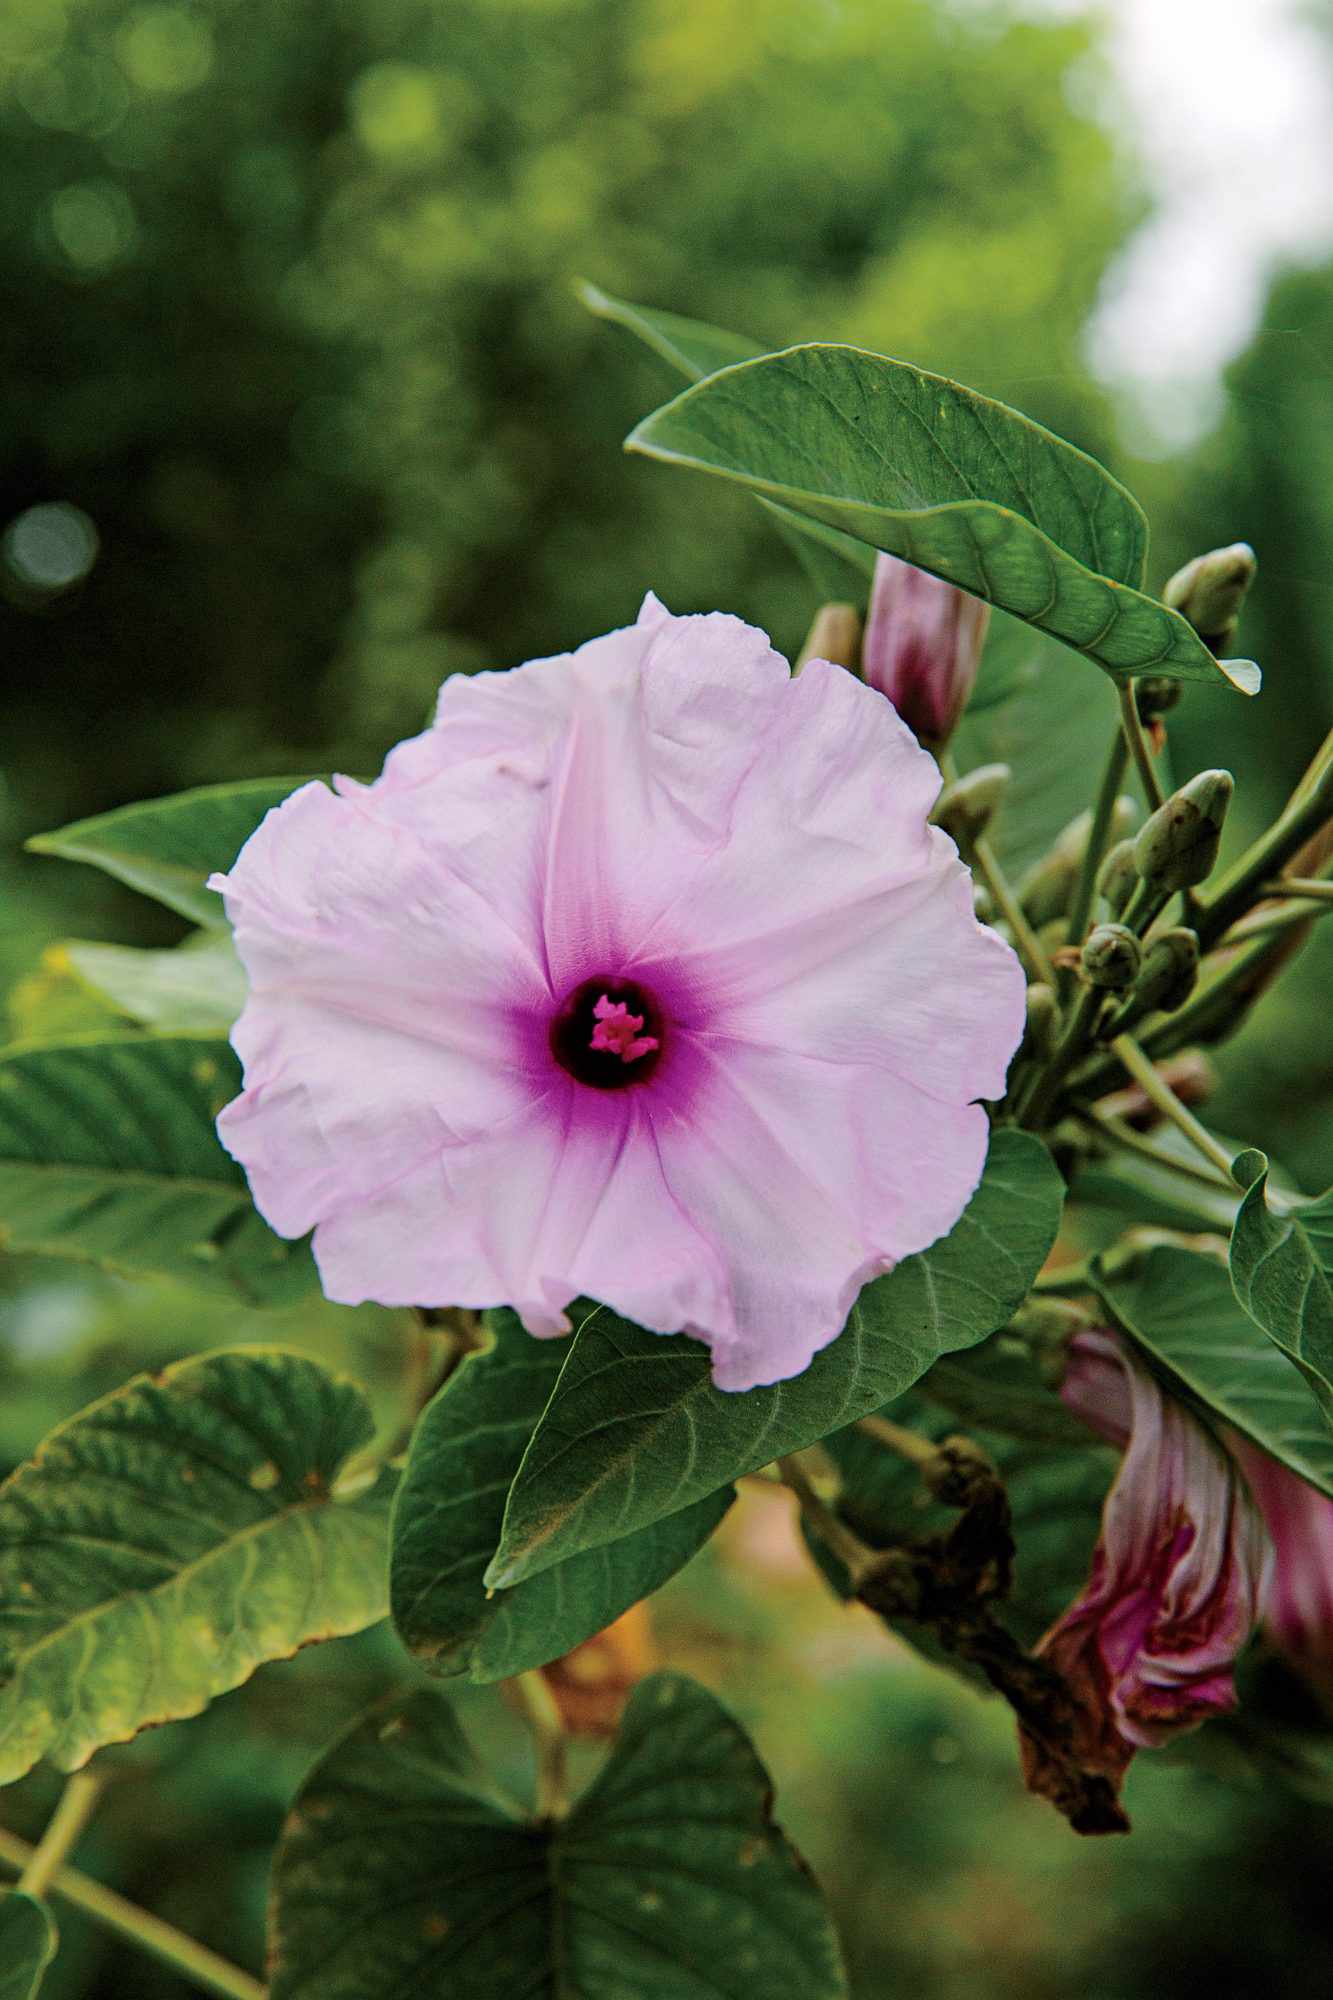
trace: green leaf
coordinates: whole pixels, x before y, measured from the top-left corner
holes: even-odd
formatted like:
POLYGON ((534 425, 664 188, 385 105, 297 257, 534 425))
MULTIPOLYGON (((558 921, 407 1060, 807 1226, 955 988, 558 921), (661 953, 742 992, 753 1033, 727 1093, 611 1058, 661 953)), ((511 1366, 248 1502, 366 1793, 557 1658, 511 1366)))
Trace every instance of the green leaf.
POLYGON ((1135 500, 1095 461, 1007 407, 901 362, 844 346, 812 344, 741 362, 702 380, 639 424, 626 447, 661 460, 714 473, 937 574, 1088 654, 1120 682, 1145 671, 1221 683, 1254 693, 1259 671, 1249 662, 1219 663, 1182 616, 1141 593, 1147 525, 1135 500))
POLYGON ((1225 1268, 1212 1259, 1171 1245, 1151 1249, 1131 1276, 1102 1281, 1097 1289, 1116 1323, 1140 1347, 1171 1386, 1216 1421, 1231 1425, 1321 1490, 1333 1495, 1333 1440, 1301 1375, 1250 1317, 1236 1297, 1225 1268))
POLYGON ((58 1941, 55 1925, 45 1905, 18 1891, 13 1891, 0 1896, 0 2000, 36 2000, 45 1971, 55 1957, 58 1941))
POLYGON ((280 1304, 306 1293, 318 1282, 307 1245, 286 1243, 269 1230, 253 1208, 242 1171, 223 1151, 213 1126, 217 1113, 240 1089, 240 1065, 227 1043, 209 1037, 94 1036, 0 1052, 0 1238, 9 1250, 75 1258, 131 1275, 163 1275, 239 1294, 251 1303, 280 1304))
POLYGON ((394 1512, 390 1600, 401 1640, 429 1670, 485 1682, 509 1677, 558 1657, 600 1630, 682 1567, 710 1535, 735 1497, 730 1487, 624 1540, 581 1554, 506 1593, 488 1593, 482 1579, 499 1537, 507 1491, 564 1363, 566 1342, 534 1339, 508 1311, 491 1314, 492 1347, 466 1358, 418 1422, 394 1512))
POLYGON ((500 1799, 474 1760, 447 1701, 426 1691, 381 1707, 334 1746, 298 1797, 275 1863, 270 1952, 271 2000, 529 2000, 810 2000, 843 2000, 846 1990, 835 1938, 815 1883, 771 1816, 771 1781, 742 1731, 710 1693, 682 1676, 665 1673, 637 1688, 607 1763, 565 1820, 534 1824, 500 1799))
MULTIPOLYGON (((748 338, 697 320, 624 302, 585 282, 578 289, 583 303, 594 315, 624 327, 693 383, 737 361, 759 356, 765 350, 748 338)), ((874 568, 874 554, 864 543, 823 522, 813 520, 774 501, 759 500, 807 572, 820 601, 847 601, 858 607, 865 603, 874 568)))
POLYGON ((308 779, 278 777, 213 785, 123 807, 29 839, 26 845, 32 851, 92 865, 199 924, 221 929, 227 923, 221 897, 204 886, 213 870, 226 870, 267 812, 308 779))
POLYGON ((938 1361, 921 1380, 916 1393, 950 1412, 956 1421, 1021 1440, 1056 1445, 1087 1445, 1091 1435, 1087 1426, 1066 1409, 1057 1392, 1039 1377, 1030 1352, 1024 1344, 1001 1333, 973 1348, 938 1361))
POLYGON ((105 1744, 127 1740, 147 1726, 197 1714, 214 1697, 240 1685, 263 1662, 289 1656, 308 1643, 360 1630, 382 1618, 390 1479, 340 1498, 338 1477, 374 1432, 370 1409, 360 1389, 304 1357, 273 1350, 235 1348, 137 1378, 49 1434, 34 1458, 0 1487, 0 1784, 18 1779, 42 1757, 72 1771, 105 1744))
POLYGON ((174 949, 142 949, 106 943, 70 940, 62 951, 78 977, 127 1019, 158 1032, 226 1034, 240 1012, 246 998, 246 977, 228 932, 200 930, 174 949))
POLYGON ((840 1337, 815 1356, 805 1373, 773 1386, 730 1395, 713 1387, 708 1351, 692 1338, 649 1334, 599 1307, 580 1326, 551 1401, 535 1431, 507 1503, 503 1537, 485 1578, 491 1587, 508 1587, 553 1565, 664 1519, 749 1471, 826 1435, 902 1393, 943 1353, 972 1345, 1008 1320, 1049 1251, 1060 1219, 1063 1185, 1044 1147, 1030 1134, 1005 1129, 994 1134, 982 1183, 951 1235, 864 1288, 840 1337))
POLYGON ((1249 1314, 1302 1373, 1322 1407, 1326 1420, 1333 1423, 1333 1188, 1310 1202, 1281 1198, 1279 1207, 1272 1205, 1268 1161, 1263 1154, 1253 1151, 1238 1156, 1235 1171, 1250 1184, 1236 1216, 1230 1247, 1231 1277, 1238 1297, 1249 1314))

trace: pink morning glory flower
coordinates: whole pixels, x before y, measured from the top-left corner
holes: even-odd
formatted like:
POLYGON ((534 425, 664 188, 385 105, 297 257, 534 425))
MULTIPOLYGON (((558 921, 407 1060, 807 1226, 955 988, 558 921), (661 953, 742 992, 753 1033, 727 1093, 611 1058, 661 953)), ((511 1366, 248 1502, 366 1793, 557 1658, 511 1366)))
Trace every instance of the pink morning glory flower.
POLYGON ((1273 1544, 1273 1558, 1262 1607, 1263 1625, 1276 1645, 1327 1687, 1333 1687, 1333 1501, 1268 1454, 1235 1434, 1228 1439, 1263 1517, 1273 1544))
POLYGON ((979 1181, 989 1138, 983 1099, 998 1097, 1023 1025, 1024 981, 1012 950, 973 918, 970 881, 949 839, 927 824, 939 773, 889 706, 843 669, 815 660, 795 679, 761 633, 726 615, 673 618, 650 596, 637 623, 560 657, 445 683, 434 727, 394 749, 375 783, 308 784, 266 817, 220 887, 251 985, 234 1037, 246 1085, 218 1122, 266 1220, 288 1237, 311 1230, 325 1292, 337 1302, 514 1307, 534 1335, 566 1332, 570 1300, 587 1294, 653 1331, 685 1331, 710 1344, 716 1383, 736 1391, 796 1374, 840 1330, 863 1283, 950 1231, 979 1181))
POLYGON ((962 715, 974 686, 990 615, 989 605, 943 580, 883 552, 877 558, 862 652, 862 672, 867 683, 885 695, 921 742, 935 748, 947 742, 962 715))
MULTIPOLYGON (((1088 1585, 1036 1649, 1064 1674, 1078 1707, 1077 1741, 1071 1746, 1080 1764, 1119 1783, 1137 1748, 1156 1747, 1236 1704, 1232 1666, 1258 1621, 1270 1556, 1265 1526, 1234 1460, 1183 1405, 1166 1395, 1132 1350, 1108 1330, 1094 1329, 1075 1336, 1061 1393, 1065 1405, 1125 1453, 1107 1499, 1088 1585)), ((1045 1793, 1057 1779, 1040 1746, 1024 1738, 1025 1775, 1032 1790, 1045 1793)))

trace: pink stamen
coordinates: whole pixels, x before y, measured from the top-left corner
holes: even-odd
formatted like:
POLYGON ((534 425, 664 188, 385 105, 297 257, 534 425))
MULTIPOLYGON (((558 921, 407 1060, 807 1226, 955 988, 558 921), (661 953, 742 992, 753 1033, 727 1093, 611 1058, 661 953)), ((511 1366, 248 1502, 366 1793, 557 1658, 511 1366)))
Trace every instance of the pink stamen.
POLYGON ((659 1048, 659 1039, 641 1034, 645 1021, 645 1016, 630 1014, 626 1002, 612 1002, 604 993, 595 1003, 593 1011, 597 1023, 590 1042, 591 1050, 617 1054, 623 1063, 628 1064, 659 1048))

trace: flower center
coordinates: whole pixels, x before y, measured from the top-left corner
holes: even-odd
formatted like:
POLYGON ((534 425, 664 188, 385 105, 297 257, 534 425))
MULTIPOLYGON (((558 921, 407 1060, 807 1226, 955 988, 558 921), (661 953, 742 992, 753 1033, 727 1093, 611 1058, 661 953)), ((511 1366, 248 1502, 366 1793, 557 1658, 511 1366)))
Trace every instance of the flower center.
POLYGON ((663 1017, 653 994, 635 982, 604 974, 585 980, 567 996, 550 1025, 550 1047, 557 1061, 577 1080, 598 1089, 613 1089, 647 1080, 657 1065, 662 1049, 663 1017))

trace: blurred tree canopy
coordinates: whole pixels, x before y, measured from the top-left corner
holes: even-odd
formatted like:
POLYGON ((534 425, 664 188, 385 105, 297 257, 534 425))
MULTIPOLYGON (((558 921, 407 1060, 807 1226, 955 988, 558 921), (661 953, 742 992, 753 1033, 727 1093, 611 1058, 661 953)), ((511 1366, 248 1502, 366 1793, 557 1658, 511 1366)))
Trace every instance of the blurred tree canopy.
POLYGON ((557 650, 630 617, 649 584, 678 609, 726 604, 797 644, 808 601, 790 556, 747 502, 621 460, 624 430, 671 386, 660 366, 585 317, 570 291, 575 276, 773 339, 846 336, 1009 395, 1095 450, 1106 445, 1105 413, 1078 356, 1080 325, 1138 199, 1104 129, 1073 106, 1070 79, 1097 72, 1084 25, 1016 23, 990 8, 958 16, 925 0, 633 0, 194 0, 10 0, 0 20, 0 113, 7 196, 0 222, 3 572, 10 775, 25 828, 204 778, 323 762, 372 767, 389 739, 418 727, 445 673, 557 650))

